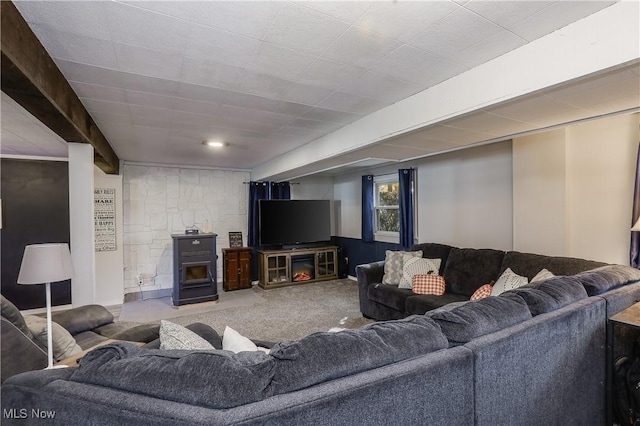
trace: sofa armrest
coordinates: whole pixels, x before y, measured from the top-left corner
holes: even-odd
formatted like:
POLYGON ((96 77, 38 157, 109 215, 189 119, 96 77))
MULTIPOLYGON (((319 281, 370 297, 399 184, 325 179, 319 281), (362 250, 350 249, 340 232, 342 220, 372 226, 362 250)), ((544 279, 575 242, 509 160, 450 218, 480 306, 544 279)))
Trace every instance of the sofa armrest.
POLYGON ((4 382, 7 378, 19 373, 45 368, 48 363, 48 358, 46 350, 38 345, 33 339, 27 336, 11 322, 3 317, 0 324, 1 334, 1 363, 1 372, 0 381, 4 382))
POLYGON ((360 309, 363 315, 367 315, 368 309, 367 307, 369 303, 368 298, 368 288, 371 283, 381 283, 384 273, 384 260, 370 263, 356 266, 356 273, 358 285, 360 309))

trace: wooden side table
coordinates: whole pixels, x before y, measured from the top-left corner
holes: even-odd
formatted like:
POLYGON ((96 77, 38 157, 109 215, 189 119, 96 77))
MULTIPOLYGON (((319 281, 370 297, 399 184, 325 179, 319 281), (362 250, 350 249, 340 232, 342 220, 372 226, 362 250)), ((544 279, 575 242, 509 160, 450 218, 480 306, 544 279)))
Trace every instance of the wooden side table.
POLYGON ((237 248, 222 248, 223 258, 223 290, 228 291, 251 288, 251 257, 252 247, 241 247, 237 248))
POLYGON ((621 327, 630 329, 640 331, 640 302, 614 315, 608 319, 606 335, 607 340, 606 361, 606 371, 607 375, 606 386, 606 406, 607 413, 606 425, 613 425, 613 380, 614 346, 615 327, 621 327))

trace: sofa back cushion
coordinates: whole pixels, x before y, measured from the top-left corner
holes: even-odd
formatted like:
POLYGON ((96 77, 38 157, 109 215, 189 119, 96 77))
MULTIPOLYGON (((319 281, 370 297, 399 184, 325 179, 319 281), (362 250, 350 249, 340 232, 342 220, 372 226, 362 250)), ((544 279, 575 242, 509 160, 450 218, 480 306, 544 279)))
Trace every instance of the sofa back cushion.
POLYGON ((73 335, 99 327, 114 322, 114 317, 103 305, 93 305, 86 305, 60 312, 56 312, 52 314, 52 320, 58 323, 73 335))
POLYGON ((97 385, 145 395, 157 398, 210 408, 229 408, 261 400, 269 396, 269 385, 273 377, 275 362, 271 356, 262 352, 242 352, 237 354, 221 350, 196 351, 176 350, 156 350, 139 348, 132 343, 118 342, 95 349, 81 359, 79 366, 69 380, 97 385))
POLYGON ((436 258, 441 259, 441 267, 445 264, 449 255, 450 251, 453 247, 448 245, 441 244, 435 243, 423 243, 414 245, 411 249, 413 251, 422 251, 422 257, 432 259, 436 258))
POLYGON ((607 265, 575 275, 580 281, 589 296, 598 295, 613 289, 635 282, 640 281, 640 270, 628 266, 620 265, 607 265))
POLYGON ((605 263, 576 258, 547 256, 537 254, 525 253, 514 251, 510 251, 505 254, 500 270, 500 274, 509 268, 517 274, 526 277, 530 280, 543 269, 546 269, 555 275, 574 275, 581 272, 606 265, 605 263))
POLYGON ((532 283, 526 286, 507 291, 498 297, 507 297, 518 296, 525 300, 533 316, 553 311, 574 302, 588 297, 586 290, 579 280, 573 276, 562 276, 550 278, 546 280, 532 283))
POLYGON ((532 318, 530 311, 526 303, 522 298, 514 297, 488 297, 475 301, 470 301, 452 309, 439 309, 426 313, 425 316, 434 319, 440 326, 442 331, 452 345, 459 345, 464 344, 475 338, 497 331, 532 318))
POLYGON ((504 256, 504 252, 499 250, 487 249, 452 248, 449 253, 444 269, 441 273, 444 276, 447 288, 447 292, 451 292, 464 295, 469 297, 480 287, 497 279, 504 256))
POLYGON ((435 322, 423 316, 412 316, 405 319, 375 323, 355 330, 345 330, 338 332, 320 332, 309 335, 297 341, 283 342, 275 345, 270 352, 275 360, 275 371, 271 386, 274 395, 305 388, 315 384, 379 367, 449 347, 448 342, 435 322))

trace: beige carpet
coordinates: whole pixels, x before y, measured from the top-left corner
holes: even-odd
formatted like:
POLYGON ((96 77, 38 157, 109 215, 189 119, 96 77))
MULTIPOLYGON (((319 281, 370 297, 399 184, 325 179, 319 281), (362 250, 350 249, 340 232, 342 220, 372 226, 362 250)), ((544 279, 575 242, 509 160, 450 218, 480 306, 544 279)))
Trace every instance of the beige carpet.
POLYGON ((359 310, 357 282, 346 279, 343 279, 264 290, 256 286, 250 289, 231 292, 219 291, 219 301, 192 305, 186 305, 179 308, 172 307, 170 298, 131 302, 123 305, 119 320, 138 322, 157 322, 162 319, 167 319, 178 324, 185 325, 195 322, 200 322, 210 325, 221 334, 227 325, 244 335, 253 339, 273 341, 295 340, 317 331, 326 331, 332 328, 356 328, 374 321, 363 318, 359 310))

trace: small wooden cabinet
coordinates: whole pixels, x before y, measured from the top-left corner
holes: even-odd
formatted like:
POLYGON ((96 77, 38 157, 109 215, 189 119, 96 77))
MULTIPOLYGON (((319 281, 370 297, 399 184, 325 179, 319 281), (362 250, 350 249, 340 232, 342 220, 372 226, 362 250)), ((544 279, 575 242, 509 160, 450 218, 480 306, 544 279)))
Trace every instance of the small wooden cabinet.
POLYGON ((272 288, 290 285, 334 279, 338 278, 337 247, 333 246, 285 250, 279 250, 259 251, 260 261, 260 286, 264 288, 272 288))
POLYGON ((223 290, 228 291, 251 288, 251 253, 252 249, 249 247, 242 247, 240 248, 226 248, 222 249, 223 257, 223 290))

